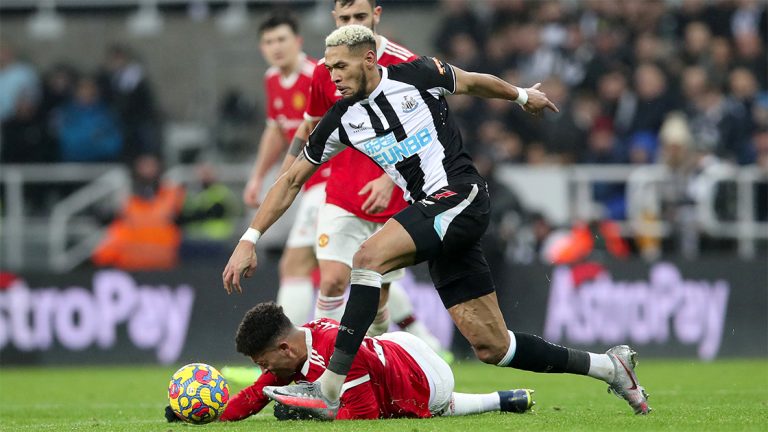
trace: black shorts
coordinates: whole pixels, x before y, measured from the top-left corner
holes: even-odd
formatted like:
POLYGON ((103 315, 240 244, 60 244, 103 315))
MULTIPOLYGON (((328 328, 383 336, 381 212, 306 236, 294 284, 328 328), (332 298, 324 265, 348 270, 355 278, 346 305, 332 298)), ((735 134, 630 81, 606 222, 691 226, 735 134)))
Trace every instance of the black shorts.
POLYGON ((462 184, 448 186, 421 200, 414 203, 393 217, 406 229, 416 245, 416 262, 429 261, 429 269, 432 280, 447 308, 459 303, 491 293, 494 289, 489 267, 480 246, 480 240, 488 226, 490 213, 490 202, 486 184, 462 184))

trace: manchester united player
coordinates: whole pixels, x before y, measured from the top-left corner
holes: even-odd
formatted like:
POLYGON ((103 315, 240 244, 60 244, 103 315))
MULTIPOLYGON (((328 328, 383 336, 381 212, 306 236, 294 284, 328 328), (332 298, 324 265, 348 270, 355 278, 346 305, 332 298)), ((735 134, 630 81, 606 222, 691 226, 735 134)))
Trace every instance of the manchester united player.
MULTIPOLYGON (((271 67, 266 71, 264 83, 267 97, 267 124, 261 138, 257 155, 250 178, 243 193, 244 203, 255 208, 260 205, 259 197, 264 179, 269 171, 279 160, 297 129, 302 123, 309 95, 311 81, 316 62, 301 51, 302 40, 298 33, 298 25, 292 17, 286 14, 278 14, 270 17, 260 27, 260 46, 263 56, 271 67)), ((313 250, 318 209, 324 202, 325 183, 330 169, 319 171, 310 178, 305 186, 297 216, 288 238, 280 263, 280 284, 276 301, 284 307, 287 315, 294 323, 302 323, 309 319, 312 311, 311 301, 314 297, 311 275, 317 264, 313 250)))
MULTIPOLYGON (((327 183, 325 204, 320 209, 318 221, 316 252, 320 267, 320 292, 315 310, 315 318, 325 317, 340 321, 345 308, 344 292, 349 283, 353 256, 361 243, 377 230, 391 217, 407 205, 389 177, 370 159, 352 149, 341 153, 329 164, 332 174, 327 183)), ((324 64, 321 60, 313 71, 310 99, 304 116, 306 120, 296 133, 289 152, 283 164, 284 169, 290 165, 303 147, 311 130, 333 104, 342 98, 332 81, 324 64)), ((353 24, 363 25, 374 31, 381 17, 382 9, 374 0, 335 0, 332 14, 337 27, 353 24)), ((441 349, 439 342, 412 314, 413 307, 401 286, 392 283, 393 293, 390 300, 393 320, 405 330, 417 335, 437 351, 441 349)), ((380 35, 376 35, 378 64, 385 66, 411 61, 417 58, 412 52, 380 35)), ((384 275, 380 307, 371 329, 373 335, 383 333, 388 327, 387 297, 389 284, 403 276, 403 269, 384 275)))
MULTIPOLYGON (((501 391, 488 394, 465 394, 453 392, 454 380, 450 367, 418 338, 405 332, 388 333, 376 338, 366 338, 355 360, 342 391, 341 406, 336 419, 368 419, 410 417, 455 416, 491 411, 524 412, 533 405, 530 390, 501 391)), ((262 391, 264 386, 285 384, 294 380, 315 380, 322 374, 333 350, 339 323, 326 319, 317 320, 296 328, 275 303, 260 303, 247 312, 238 329, 236 337, 237 350, 250 358, 265 371, 254 384, 244 389, 229 401, 220 420, 225 421, 240 420, 257 413, 267 405, 269 400, 262 391)))

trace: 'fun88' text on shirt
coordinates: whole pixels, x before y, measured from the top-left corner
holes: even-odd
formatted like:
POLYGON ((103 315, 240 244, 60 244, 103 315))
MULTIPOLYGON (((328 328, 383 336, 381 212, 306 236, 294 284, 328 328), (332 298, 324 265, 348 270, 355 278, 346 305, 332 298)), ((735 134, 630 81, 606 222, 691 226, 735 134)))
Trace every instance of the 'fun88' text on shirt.
POLYGON ((304 150, 305 158, 317 165, 322 164, 347 147, 352 147, 366 155, 382 168, 404 192, 404 198, 411 203, 420 200, 447 185, 473 183, 484 184, 463 146, 458 127, 450 116, 445 94, 454 93, 456 85, 454 71, 450 65, 432 57, 422 57, 412 62, 381 68, 381 82, 366 99, 352 103, 342 99, 329 110, 312 133, 304 150))

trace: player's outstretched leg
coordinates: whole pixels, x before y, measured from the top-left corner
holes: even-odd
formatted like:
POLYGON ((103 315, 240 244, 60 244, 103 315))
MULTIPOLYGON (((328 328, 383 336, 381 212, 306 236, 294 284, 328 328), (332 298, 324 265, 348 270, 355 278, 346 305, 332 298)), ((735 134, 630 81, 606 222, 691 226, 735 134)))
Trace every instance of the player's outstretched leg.
POLYGON ((534 390, 528 389, 514 389, 506 391, 502 391, 486 394, 478 394, 452 393, 449 405, 438 415, 443 416, 461 416, 496 411, 516 413, 523 413, 531 409, 535 404, 533 397, 534 390))
POLYGON ((535 372, 580 374, 603 380, 608 383, 612 391, 626 400, 637 414, 646 414, 651 411, 647 401, 647 397, 634 372, 635 354, 627 345, 613 348, 603 355, 555 345, 535 335, 507 330, 494 292, 480 297, 451 306, 449 312, 458 328, 471 344, 478 358, 485 363, 535 372))

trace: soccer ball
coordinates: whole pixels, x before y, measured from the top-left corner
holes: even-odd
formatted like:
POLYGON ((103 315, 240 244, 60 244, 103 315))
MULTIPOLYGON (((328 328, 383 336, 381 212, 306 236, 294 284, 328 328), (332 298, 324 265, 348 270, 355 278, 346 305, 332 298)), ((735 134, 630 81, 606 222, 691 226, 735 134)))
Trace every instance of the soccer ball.
POLYGON ((204 424, 216 420, 221 414, 229 399, 229 387, 225 379, 218 370, 209 365, 201 363, 193 363, 182 367, 174 373, 169 384, 168 394, 170 406, 177 417, 186 422, 197 424, 204 424))

